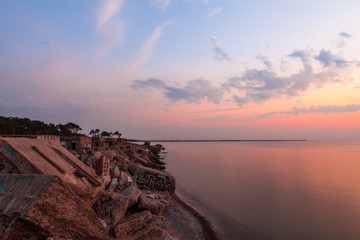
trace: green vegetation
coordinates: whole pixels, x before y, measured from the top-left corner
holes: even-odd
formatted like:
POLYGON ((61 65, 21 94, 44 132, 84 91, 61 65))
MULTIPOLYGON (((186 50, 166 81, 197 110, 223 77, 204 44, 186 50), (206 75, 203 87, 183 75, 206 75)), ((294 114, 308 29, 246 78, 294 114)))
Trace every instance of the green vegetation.
MULTIPOLYGON (((48 124, 41 121, 35 120, 30 120, 29 118, 7 117, 0 116, 0 135, 45 135, 68 136, 87 136, 78 132, 82 130, 80 126, 72 122, 64 124, 60 124, 56 125, 52 123, 48 124)), ((99 129, 95 129, 90 131, 89 135, 93 137, 105 137, 118 136, 119 139, 121 135, 118 130, 113 133, 105 131, 100 131, 99 129)))

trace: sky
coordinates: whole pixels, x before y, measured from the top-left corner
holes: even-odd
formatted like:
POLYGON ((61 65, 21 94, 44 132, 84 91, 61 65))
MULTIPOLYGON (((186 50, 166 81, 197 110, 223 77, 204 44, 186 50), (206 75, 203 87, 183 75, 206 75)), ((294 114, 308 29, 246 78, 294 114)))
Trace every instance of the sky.
POLYGON ((360 16, 358 12, 360 5, 358 0, 297 0, 291 1, 279 0, 78 0, 0 0, 0 116, 26 117, 54 124, 73 122, 79 124, 86 135, 94 128, 109 131, 118 131, 128 138, 160 140, 166 139, 269 139, 346 140, 360 140, 360 16))

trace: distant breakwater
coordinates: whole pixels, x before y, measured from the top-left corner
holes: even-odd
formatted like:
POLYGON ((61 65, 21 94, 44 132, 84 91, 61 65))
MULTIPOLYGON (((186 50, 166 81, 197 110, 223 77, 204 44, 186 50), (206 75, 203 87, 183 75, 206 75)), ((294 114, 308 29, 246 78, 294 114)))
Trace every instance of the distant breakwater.
POLYGON ((125 141, 132 142, 293 142, 306 141, 306 139, 285 140, 144 140, 132 139, 128 139, 125 141))

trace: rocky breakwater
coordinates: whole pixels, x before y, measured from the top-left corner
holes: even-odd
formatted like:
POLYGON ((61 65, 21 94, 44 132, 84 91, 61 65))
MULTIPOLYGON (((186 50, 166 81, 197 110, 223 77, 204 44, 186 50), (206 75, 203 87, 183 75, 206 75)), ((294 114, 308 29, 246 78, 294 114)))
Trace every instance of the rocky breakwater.
POLYGON ((85 163, 96 171, 104 185, 105 190, 103 195, 94 202, 91 207, 100 219, 103 224, 111 239, 217 239, 216 235, 208 222, 178 199, 175 193, 175 180, 173 176, 164 171, 165 167, 165 163, 160 160, 159 153, 164 149, 160 144, 152 145, 146 143, 143 145, 134 144, 123 141, 120 141, 107 149, 100 148, 84 149, 79 152, 73 152, 85 163))
POLYGON ((113 141, 108 145, 92 147, 87 146, 67 151, 57 142, 53 142, 20 138, 0 138, 0 175, 0 204, 0 239, 132 239, 136 240, 167 239, 217 239, 216 235, 208 221, 179 199, 175 193, 175 178, 165 171, 165 163, 160 160, 159 154, 163 148, 160 144, 153 145, 146 143, 141 145, 119 140, 113 141))

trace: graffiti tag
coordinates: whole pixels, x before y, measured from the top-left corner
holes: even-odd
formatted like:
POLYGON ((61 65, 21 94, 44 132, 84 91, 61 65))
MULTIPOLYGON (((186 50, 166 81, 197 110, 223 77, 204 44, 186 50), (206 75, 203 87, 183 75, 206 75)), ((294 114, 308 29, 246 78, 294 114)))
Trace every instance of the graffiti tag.
POLYGON ((163 191, 168 191, 169 189, 170 184, 167 180, 162 178, 158 178, 151 174, 145 173, 142 177, 138 177, 136 180, 137 185, 140 187, 152 190, 163 191))
POLYGON ((6 151, 9 155, 10 156, 10 160, 14 163, 18 162, 17 161, 17 153, 13 150, 9 144, 4 144, 4 146, 3 146, 6 151))
POLYGON ((12 184, 18 183, 16 184, 18 184, 24 181, 23 180, 23 179, 17 176, 15 176, 12 180, 12 184))

